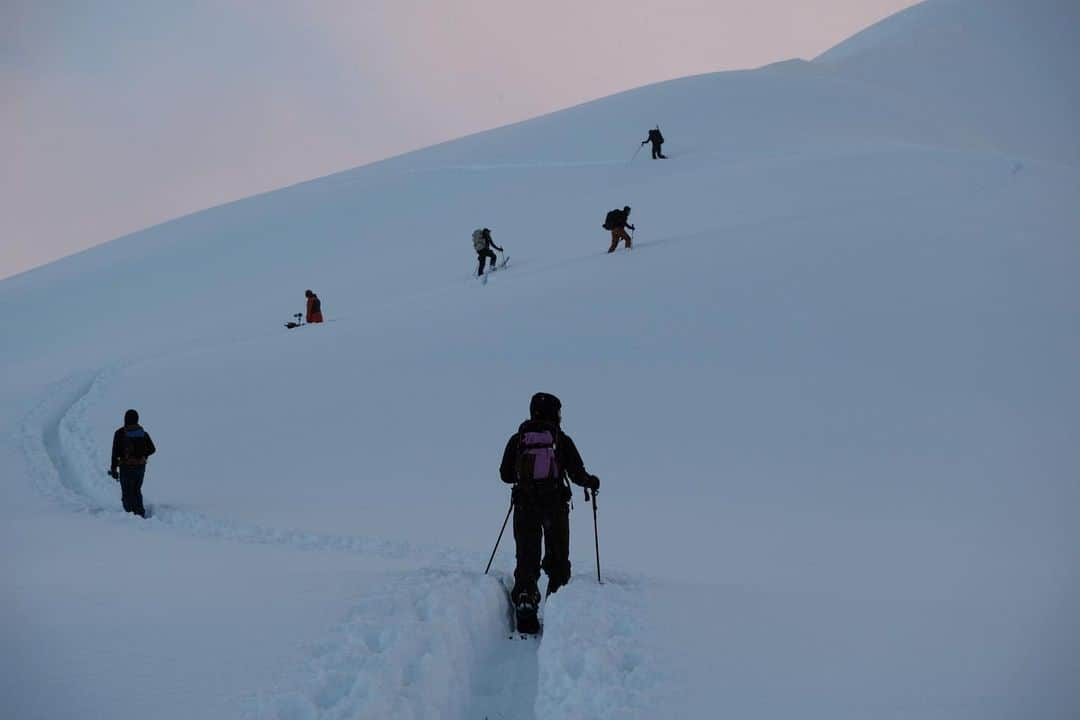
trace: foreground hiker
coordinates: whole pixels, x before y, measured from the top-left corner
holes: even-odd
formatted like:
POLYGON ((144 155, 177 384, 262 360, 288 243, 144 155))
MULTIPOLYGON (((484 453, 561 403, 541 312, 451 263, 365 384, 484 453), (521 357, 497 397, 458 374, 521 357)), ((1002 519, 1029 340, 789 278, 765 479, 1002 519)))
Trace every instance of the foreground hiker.
POLYGON ((501 253, 505 251, 493 242, 490 229, 485 228, 475 230, 472 235, 474 248, 477 253, 479 263, 477 277, 484 275, 485 260, 489 260, 491 269, 495 268, 497 258, 493 249, 501 253))
POLYGON ((612 239, 611 244, 607 252, 612 254, 616 249, 620 241, 624 241, 626 249, 632 249, 632 238, 626 231, 627 226, 634 231, 634 226, 630 224, 628 220, 631 210, 630 206, 625 206, 622 210, 616 209, 609 211, 606 216, 603 227, 611 232, 612 239))
POLYGON ((145 475, 147 459, 157 451, 149 435, 139 424, 139 416, 136 410, 130 409, 125 412, 123 426, 115 431, 113 438, 110 470, 108 474, 121 484, 123 510, 141 517, 146 517, 141 490, 145 475))
POLYGON ((305 291, 305 297, 307 298, 306 313, 306 323, 323 323, 323 316, 321 310, 321 301, 317 295, 310 289, 305 291))
POLYGON ((536 633, 539 629, 537 614, 540 601, 538 582, 542 568, 548 577, 547 594, 555 592, 569 581, 571 574, 569 555, 569 505, 571 490, 565 479, 595 492, 599 486, 599 478, 588 473, 573 440, 561 430, 561 401, 548 393, 536 393, 530 401, 530 417, 509 440, 504 451, 500 471, 502 481, 513 485, 513 530, 516 547, 515 583, 511 593, 519 632, 536 633), (544 551, 541 561, 541 541, 544 551))
POLYGON ((656 128, 649 130, 647 139, 641 142, 642 147, 647 143, 652 143, 652 159, 667 159, 667 156, 662 154, 661 147, 664 142, 664 139, 658 125, 656 128))

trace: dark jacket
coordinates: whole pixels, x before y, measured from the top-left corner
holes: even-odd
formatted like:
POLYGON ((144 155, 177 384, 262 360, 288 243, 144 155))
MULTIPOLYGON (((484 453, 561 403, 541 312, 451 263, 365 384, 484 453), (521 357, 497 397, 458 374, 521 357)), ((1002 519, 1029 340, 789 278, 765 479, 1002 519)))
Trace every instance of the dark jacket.
POLYGON ((628 213, 621 209, 616 209, 611 211, 610 212, 607 221, 607 225, 608 229, 615 229, 629 227, 634 227, 628 223, 628 213))
POLYGON ((589 475, 586 470, 582 459, 572 439, 557 426, 547 422, 536 420, 528 420, 521 424, 517 433, 511 436, 505 448, 500 468, 500 476, 503 482, 513 484, 517 482, 516 465, 519 441, 521 433, 549 430, 554 430, 556 434, 556 444, 555 451, 556 461, 564 476, 568 476, 571 481, 580 486, 587 487, 589 482, 589 475))
POLYGON ((115 472, 120 465, 145 465, 147 457, 155 453, 156 448, 148 433, 140 425, 126 425, 116 430, 113 438, 110 470, 115 472), (138 451, 139 455, 132 457, 124 457, 124 447, 126 437, 130 437, 138 451))
POLYGON ((500 252, 504 252, 503 248, 502 248, 495 244, 490 233, 485 231, 482 236, 485 241, 485 250, 493 248, 500 252))
POLYGON ((647 141, 658 145, 663 143, 664 139, 659 129, 651 129, 649 132, 647 141))

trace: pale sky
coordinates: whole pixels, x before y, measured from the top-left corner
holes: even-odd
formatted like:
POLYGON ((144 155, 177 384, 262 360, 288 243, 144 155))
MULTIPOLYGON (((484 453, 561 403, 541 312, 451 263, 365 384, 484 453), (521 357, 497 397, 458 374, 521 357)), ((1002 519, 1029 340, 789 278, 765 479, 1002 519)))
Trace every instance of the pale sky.
POLYGON ((916 0, 363 0, 184 0, 0 0, 0 278, 180 215, 645 84, 697 73, 754 67, 793 57, 811 58, 873 22, 913 4, 916 0))

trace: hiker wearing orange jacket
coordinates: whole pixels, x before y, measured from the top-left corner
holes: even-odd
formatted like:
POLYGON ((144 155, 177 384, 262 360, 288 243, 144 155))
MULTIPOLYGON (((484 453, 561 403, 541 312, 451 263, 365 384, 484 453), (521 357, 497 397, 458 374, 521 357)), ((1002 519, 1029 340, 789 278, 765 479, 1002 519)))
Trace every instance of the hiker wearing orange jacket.
POLYGON ((306 314, 306 323, 323 323, 323 316, 321 310, 321 302, 319 298, 311 289, 305 291, 305 295, 307 299, 306 314))

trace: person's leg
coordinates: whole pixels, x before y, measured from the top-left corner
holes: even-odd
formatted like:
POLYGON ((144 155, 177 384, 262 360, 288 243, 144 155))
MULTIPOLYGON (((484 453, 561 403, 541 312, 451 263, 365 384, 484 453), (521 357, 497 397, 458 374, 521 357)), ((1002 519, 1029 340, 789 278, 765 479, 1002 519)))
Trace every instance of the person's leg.
POLYGON ((482 252, 478 252, 478 270, 477 275, 482 276, 484 272, 485 262, 485 256, 482 252))
POLYGON ((132 468, 128 466, 121 466, 119 469, 119 479, 122 495, 122 503, 123 509, 127 512, 132 513, 136 512, 135 489, 135 476, 132 468))
POLYGON ((528 502, 516 502, 514 507, 513 528, 516 550, 515 584, 511 594, 512 601, 516 604, 520 595, 525 592, 530 599, 539 600, 539 591, 537 585, 541 568, 541 517, 536 506, 528 502))
POLYGON ((491 268, 495 267, 497 261, 497 257, 494 251, 489 248, 485 251, 489 259, 489 264, 491 268))
POLYGON ((612 237, 610 246, 607 252, 609 253, 613 253, 617 247, 619 242, 619 229, 615 228, 611 232, 612 237))
POLYGON ((133 483, 132 490, 133 512, 138 515, 145 518, 146 514, 141 490, 145 474, 145 466, 140 466, 133 469, 133 483))
POLYGON ((660 152, 659 145, 655 143, 652 143, 652 159, 657 159, 660 152))
POLYGON ((547 595, 552 594, 569 581, 571 574, 571 564, 569 560, 569 509, 566 503, 560 501, 551 506, 545 514, 544 521, 544 555, 542 566, 548 577, 547 595))

